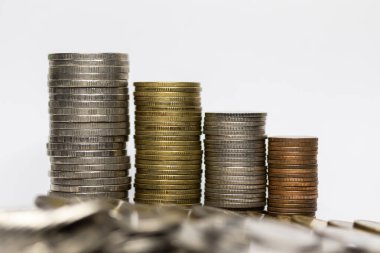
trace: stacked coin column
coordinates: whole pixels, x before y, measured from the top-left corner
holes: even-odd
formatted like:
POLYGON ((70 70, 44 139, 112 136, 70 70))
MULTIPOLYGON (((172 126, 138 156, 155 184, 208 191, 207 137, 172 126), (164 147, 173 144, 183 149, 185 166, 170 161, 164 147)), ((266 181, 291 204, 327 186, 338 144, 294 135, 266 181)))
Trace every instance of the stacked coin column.
POLYGON ((269 137, 268 158, 268 171, 269 175, 268 194, 268 213, 276 215, 291 215, 298 214, 314 216, 317 209, 317 199, 318 191, 317 187, 318 183, 317 168, 318 138, 314 137, 269 137))
POLYGON ((177 204, 187 206, 200 203, 201 193, 200 186, 201 178, 202 151, 200 138, 201 132, 201 88, 199 83, 185 82, 136 82, 134 97, 136 106, 135 119, 136 174, 135 181, 135 201, 139 203, 158 203, 177 204))
POLYGON ((51 195, 66 197, 80 197, 87 198, 100 197, 124 199, 128 197, 127 191, 130 187, 130 179, 127 174, 130 164, 125 148, 129 132, 128 97, 127 81, 128 77, 128 56, 124 54, 103 53, 99 54, 79 54, 64 53, 49 55, 49 91, 50 135, 47 147, 51 163, 51 170, 49 174, 51 178, 51 195))
POLYGON ((266 187, 266 138, 265 133, 266 113, 206 113, 204 127, 205 139, 204 143, 205 147, 206 182, 205 191, 205 205, 234 210, 252 209, 261 210, 265 207, 266 187))

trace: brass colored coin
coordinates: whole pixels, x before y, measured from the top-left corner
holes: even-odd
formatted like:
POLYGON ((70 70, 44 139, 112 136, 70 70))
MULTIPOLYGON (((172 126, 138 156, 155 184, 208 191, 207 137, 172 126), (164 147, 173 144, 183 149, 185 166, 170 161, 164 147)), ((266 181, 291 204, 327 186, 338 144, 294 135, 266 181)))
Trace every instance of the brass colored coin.
POLYGON ((52 184, 49 188, 53 191, 68 192, 75 192, 73 193, 80 192, 84 193, 87 192, 108 192, 106 191, 114 192, 127 191, 130 187, 130 186, 126 184, 120 185, 114 185, 94 186, 76 186, 56 185, 52 184))
POLYGON ((130 178, 128 177, 117 177, 115 178, 106 178, 86 179, 73 179, 55 178, 51 178, 51 183, 54 185, 78 186, 93 186, 114 185, 125 185, 130 184, 130 178))
POLYGON ((199 190, 200 188, 200 183, 192 184, 184 184, 180 185, 180 184, 177 185, 173 184, 169 184, 171 182, 168 182, 168 184, 154 184, 149 183, 147 184, 139 183, 135 183, 136 192, 142 189, 147 190, 199 190))
POLYGON ((127 54, 117 53, 91 53, 87 54, 77 53, 54 53, 48 55, 48 59, 51 60, 121 60, 128 61, 128 56, 127 54))
POLYGON ((182 164, 178 165, 156 165, 142 164, 136 163, 135 166, 137 169, 156 170, 195 170, 199 170, 201 169, 201 165, 200 164, 186 165, 182 164))
POLYGON ((138 192, 139 194, 143 194, 162 195, 191 195, 195 194, 197 195, 201 194, 201 190, 199 189, 180 190, 151 190, 139 189, 138 192))
POLYGON ((79 143, 81 144, 75 143, 66 143, 68 144, 62 143, 47 143, 47 149, 50 150, 79 150, 77 151, 86 150, 114 150, 118 149, 122 150, 125 149, 125 143, 79 143))
POLYGON ((127 172, 125 171, 101 171, 81 172, 73 172, 53 171, 49 171, 49 176, 53 178, 67 178, 76 179, 97 178, 106 178, 113 177, 111 178, 118 177, 123 177, 127 176, 127 172))
POLYGON ((126 137, 129 133, 129 130, 125 128, 115 129, 116 128, 112 129, 50 129, 49 134, 50 132, 50 136, 86 136, 90 137, 95 136, 121 136, 125 135, 126 137))
POLYGON ((166 170, 158 169, 160 170, 142 169, 138 168, 136 171, 137 176, 138 175, 142 175, 146 174, 154 176, 152 175, 174 175, 172 176, 186 175, 197 176, 197 178, 200 178, 201 176, 202 171, 201 169, 191 170, 186 169, 174 170, 166 170))
POLYGON ((196 131, 200 132, 201 131, 201 127, 200 125, 188 126, 144 126, 138 125, 140 126, 135 126, 135 129, 139 131, 167 131, 165 132, 174 131, 196 131))
POLYGON ((128 156, 118 156, 116 157, 65 157, 50 157, 50 162, 55 165, 60 164, 67 164, 84 165, 105 164, 113 164, 130 163, 130 160, 128 156))
POLYGON ((48 82, 48 86, 52 88, 59 88, 57 87, 68 88, 92 88, 90 87, 99 88, 121 88, 125 88, 128 86, 128 82, 125 80, 49 80, 48 82))
POLYGON ((202 160, 201 159, 197 160, 172 160, 174 161, 168 160, 145 160, 137 158, 136 159, 135 161, 137 165, 138 164, 151 166, 152 165, 169 166, 176 165, 174 166, 195 165, 199 166, 202 164, 202 160))
POLYGON ((85 199, 98 198, 110 198, 121 199, 125 199, 129 196, 128 195, 127 191, 115 192, 106 192, 86 193, 80 193, 64 192, 54 191, 50 191, 49 194, 51 196, 65 197, 69 197, 71 198, 76 197, 85 199))
POLYGON ((272 160, 268 160, 268 163, 270 167, 272 164, 281 165, 312 165, 317 164, 317 160, 316 159, 312 160, 285 160, 287 159, 282 160, 278 160, 270 159, 272 160))
POLYGON ((140 143, 140 141, 166 141, 170 142, 175 141, 198 141, 200 140, 200 136, 169 136, 171 135, 165 136, 142 136, 136 135, 134 136, 135 140, 135 143, 140 143))
POLYGON ((206 189, 211 189, 209 188, 216 189, 221 189, 240 190, 247 190, 260 189, 265 188, 266 182, 266 180, 261 181, 263 182, 258 182, 258 184, 254 185, 252 184, 248 185, 238 184, 214 183, 208 182, 206 179, 206 189))
POLYGON ((126 115, 128 114, 128 109, 126 108, 50 108, 49 111, 50 114, 61 115, 115 115, 119 114, 126 115))
POLYGON ((201 178, 201 176, 200 174, 196 174, 178 175, 163 175, 151 174, 147 174, 137 173, 135 177, 137 179, 141 179, 146 180, 144 179, 161 180, 197 180, 201 178))
POLYGON ((150 146, 146 145, 135 145, 136 150, 140 150, 140 151, 144 150, 157 151, 190 151, 201 150, 201 144, 197 145, 190 146, 164 146, 154 145, 150 146))
POLYGON ((158 131, 143 131, 136 129, 135 131, 135 135, 144 136, 146 135, 151 136, 191 136, 200 136, 202 132, 200 130, 198 131, 158 131))
POLYGON ((197 204, 201 201, 197 199, 184 199, 174 200, 176 199, 171 200, 153 199, 146 199, 134 198, 134 201, 137 203, 150 204, 197 204))
POLYGON ((168 103, 157 103, 148 102, 144 103, 135 103, 135 110, 138 111, 175 111, 182 112, 186 111, 191 112, 198 112, 198 113, 202 112, 201 104, 199 103, 185 103, 187 104, 181 103, 182 104, 172 102, 168 103))
POLYGON ((163 156, 185 156, 200 155, 202 154, 202 150, 194 150, 176 151, 158 150, 160 151, 154 150, 137 150, 136 154, 140 156, 141 155, 163 156))
POLYGON ((201 141, 200 140, 192 141, 163 141, 139 140, 138 143, 134 143, 137 145, 144 146, 150 146, 169 147, 186 147, 199 146, 201 145, 201 141))
POLYGON ((298 182, 290 181, 277 181, 269 179, 269 183, 270 187, 274 186, 285 187, 316 187, 318 186, 318 182, 316 181, 302 181, 298 182))
POLYGON ((358 220, 354 221, 354 228, 360 229, 366 231, 373 233, 380 234, 380 222, 371 221, 365 220, 358 220))
POLYGON ((65 122, 51 122, 50 124, 50 128, 53 129, 86 129, 84 130, 91 129, 123 129, 121 128, 128 129, 129 127, 129 123, 130 122, 127 121, 123 122, 103 123, 85 123, 65 122))
POLYGON ((235 167, 233 166, 242 167, 261 167, 265 166, 265 162, 255 162, 249 161, 245 162, 227 161, 216 162, 212 161, 208 161, 207 156, 205 159, 205 164, 207 168, 207 166, 224 167, 235 167))
POLYGON ((127 108, 128 106, 128 101, 49 101, 49 108, 100 108, 127 108))
POLYGON ((160 194, 148 193, 144 193, 136 192, 135 194, 135 198, 143 200, 143 199, 152 200, 158 199, 159 200, 186 200, 190 199, 200 201, 200 193, 194 194, 185 194, 187 195, 181 194, 160 194))
POLYGON ((134 82, 134 86, 137 87, 200 87, 200 83, 196 82, 134 82))
POLYGON ((186 121, 201 122, 202 117, 198 116, 176 116, 178 117, 172 116, 138 116, 138 114, 135 118, 136 121, 143 121, 158 122, 165 121, 163 122, 171 121, 188 122, 186 121))
POLYGON ((289 186, 283 186, 269 185, 269 190, 287 191, 317 191, 318 189, 319 188, 315 186, 311 187, 305 187, 293 186, 295 187, 289 186))
POLYGON ((125 136, 98 136, 94 137, 94 136, 89 137, 75 136, 62 136, 60 137, 56 136, 52 136, 50 137, 49 138, 49 142, 52 143, 96 143, 117 142, 125 142, 129 139, 125 136))
POLYGON ((187 180, 178 179, 180 180, 170 179, 161 180, 157 179, 146 179, 136 178, 135 181, 136 184, 143 184, 162 185, 196 185, 201 183, 201 180, 199 179, 187 180))
POLYGON ((101 73, 97 74, 93 73, 80 74, 74 73, 55 73, 49 72, 48 75, 49 80, 128 80, 129 75, 127 74, 129 73, 101 73))
POLYGON ((126 155, 126 150, 90 150, 82 151, 62 150, 48 150, 47 153, 49 156, 60 157, 113 157, 122 156, 126 155))
POLYGON ((149 96, 151 97, 134 97, 134 101, 137 103, 144 102, 151 102, 156 103, 154 102, 162 103, 166 103, 170 102, 177 103, 186 103, 188 102, 193 103, 191 102, 201 103, 201 96, 195 97, 194 96, 190 97, 185 97, 181 96, 175 97, 153 97, 149 96))
POLYGON ((48 98, 52 101, 128 101, 129 95, 127 94, 105 94, 107 95, 99 94, 95 94, 85 95, 81 94, 77 95, 59 94, 50 94, 48 98))
POLYGON ((171 116, 178 117, 180 116, 201 117, 201 113, 197 112, 181 111, 136 111, 135 114, 137 116, 171 116))
POLYGON ((102 164, 86 165, 66 164, 52 164, 51 166, 51 170, 54 171, 65 171, 69 172, 70 171, 74 172, 99 171, 110 171, 108 170, 115 171, 126 171, 130 168, 130 164, 128 163, 123 163, 119 164, 102 164))
POLYGON ((94 87, 88 88, 73 88, 59 87, 57 88, 49 88, 49 94, 56 94, 77 95, 84 94, 82 95, 99 94, 105 95, 108 94, 124 94, 124 95, 128 94, 128 88, 102 88, 104 87, 96 88, 92 88, 94 87))
POLYGON ((193 161, 191 160, 201 161, 202 159, 202 154, 194 155, 165 155, 167 156, 161 155, 143 155, 137 154, 136 157, 136 159, 140 160, 144 160, 163 161, 193 161))
POLYGON ((72 66, 89 66, 93 67, 94 66, 111 67, 115 67, 124 66, 128 68, 129 64, 128 60, 117 60, 107 59, 105 60, 50 60, 49 62, 49 66, 51 67, 72 66))
POLYGON ((317 211, 317 208, 286 208, 268 207, 268 211, 270 212, 283 213, 309 213, 317 211))
POLYGON ((167 92, 169 91, 163 92, 152 92, 146 91, 148 92, 140 91, 135 91, 134 94, 135 97, 182 97, 180 96, 187 97, 199 97, 199 92, 167 92))
POLYGON ((176 127, 185 127, 189 126, 194 127, 199 127, 201 126, 201 122, 200 121, 196 122, 158 122, 140 121, 136 121, 134 122, 136 127, 176 127))
POLYGON ((202 88, 198 87, 136 87, 135 90, 137 92, 177 92, 196 93, 200 93, 202 90, 202 88))

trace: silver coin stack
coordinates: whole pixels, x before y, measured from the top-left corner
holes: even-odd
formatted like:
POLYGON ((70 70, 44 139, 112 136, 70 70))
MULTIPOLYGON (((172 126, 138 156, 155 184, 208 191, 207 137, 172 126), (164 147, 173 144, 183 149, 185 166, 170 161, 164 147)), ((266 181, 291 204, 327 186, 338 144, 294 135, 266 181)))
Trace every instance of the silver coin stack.
POLYGON ((206 113, 204 126, 205 140, 204 139, 205 151, 206 180, 205 191, 205 205, 234 210, 263 210, 265 206, 267 173, 266 166, 266 137, 265 133, 266 113, 206 113))
POLYGON ((97 198, 102 197, 108 198, 127 199, 130 186, 129 170, 130 166, 130 160, 125 149, 129 133, 128 96, 128 81, 129 63, 127 54, 111 53, 87 54, 65 53, 58 53, 48 55, 49 63, 48 85, 49 89, 50 135, 47 148, 51 163, 51 170, 48 174, 51 178, 51 185, 50 194, 63 197, 97 198))

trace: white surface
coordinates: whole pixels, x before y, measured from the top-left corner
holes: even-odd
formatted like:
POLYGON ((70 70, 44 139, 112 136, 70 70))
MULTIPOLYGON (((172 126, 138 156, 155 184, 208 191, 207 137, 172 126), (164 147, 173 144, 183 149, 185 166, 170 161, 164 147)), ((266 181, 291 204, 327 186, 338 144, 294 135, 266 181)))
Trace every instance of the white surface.
MULTIPOLYGON (((131 61, 131 81, 160 80, 201 81, 203 86, 203 111, 259 110, 268 112, 268 134, 302 134, 315 135, 320 138, 320 192, 318 217, 329 219, 352 219, 363 218, 380 220, 380 168, 379 164, 380 138, 379 108, 380 104, 380 28, 380 2, 339 0, 293 1, 223 1, 219 0, 165 1, 102 1, 0 0, 0 113, 1 117, 0 134, 0 207, 11 208, 32 206, 34 196, 47 192, 49 185, 47 174, 49 167, 45 146, 48 136, 48 123, 47 54, 51 52, 91 52, 116 51, 129 53, 131 61)), ((130 154, 134 153, 132 141, 129 145, 130 154)))

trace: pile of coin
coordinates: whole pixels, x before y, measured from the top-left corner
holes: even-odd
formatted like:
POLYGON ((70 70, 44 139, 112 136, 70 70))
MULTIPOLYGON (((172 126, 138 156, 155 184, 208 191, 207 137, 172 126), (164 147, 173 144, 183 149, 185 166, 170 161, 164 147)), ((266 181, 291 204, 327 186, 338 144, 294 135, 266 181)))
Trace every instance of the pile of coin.
POLYGON ((261 210, 265 207, 266 189, 266 137, 265 133, 266 113, 206 113, 204 127, 205 138, 204 142, 205 148, 206 181, 205 192, 205 205, 229 209, 252 209, 261 210))
POLYGON ((268 213, 279 215, 287 215, 300 214, 314 216, 317 210, 318 180, 317 169, 318 137, 292 137, 294 136, 286 137, 278 136, 280 137, 270 137, 268 143, 268 172, 269 176, 268 191, 268 213))
POLYGON ((128 96, 127 84, 129 68, 128 55, 112 53, 88 54, 58 53, 49 55, 49 72, 48 76, 49 94, 50 132, 47 148, 51 163, 51 170, 48 174, 51 178, 51 195, 88 198, 99 197, 127 199, 130 186, 130 179, 128 175, 130 164, 125 148, 129 133, 128 96))
POLYGON ((202 118, 201 109, 200 84, 191 82, 134 82, 135 89, 134 96, 136 108, 135 117, 135 142, 136 154, 135 201, 139 203, 166 203, 183 205, 187 206, 200 203, 201 193, 200 185, 201 181, 202 150, 200 138, 202 118))

